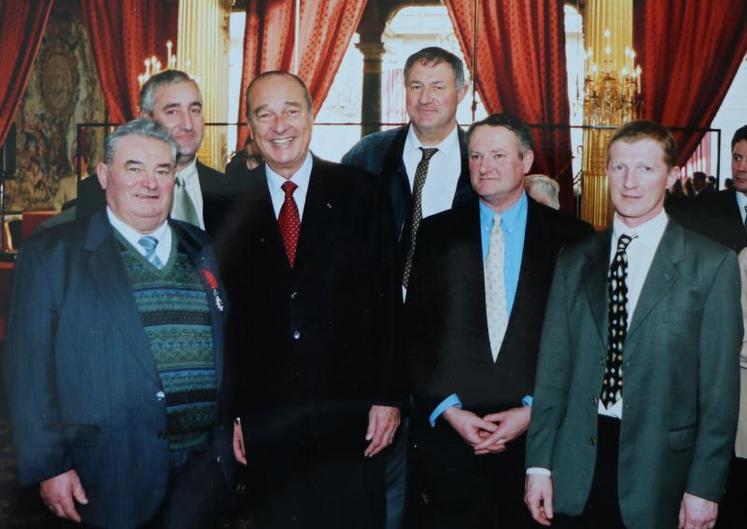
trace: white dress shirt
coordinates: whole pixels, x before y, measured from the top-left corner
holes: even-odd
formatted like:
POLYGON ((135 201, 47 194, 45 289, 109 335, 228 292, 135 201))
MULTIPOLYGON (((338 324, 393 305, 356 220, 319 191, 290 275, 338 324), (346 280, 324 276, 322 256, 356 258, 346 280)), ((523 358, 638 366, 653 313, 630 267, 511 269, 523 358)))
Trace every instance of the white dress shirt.
POLYGON ((142 233, 136 230, 121 219, 107 205, 107 215, 110 223, 115 230, 133 247, 142 255, 145 256, 146 252, 145 248, 138 243, 139 239, 147 235, 153 236, 158 242, 155 249, 155 254, 165 266, 171 256, 172 242, 172 233, 167 221, 165 221, 153 231, 149 233, 142 233))
POLYGON ((437 148, 438 150, 430 160, 426 179, 423 187, 422 198, 422 218, 447 210, 451 209, 461 170, 461 157, 458 132, 458 127, 456 123, 448 136, 438 145, 423 145, 415 134, 414 128, 410 125, 405 143, 402 157, 406 170, 411 190, 412 190, 417 167, 422 158, 420 147, 437 148))
POLYGON ((184 181, 186 191, 193 203, 199 219, 201 229, 205 230, 203 211, 203 198, 199 180, 199 176, 196 165, 197 161, 196 157, 185 167, 176 173, 176 178, 184 181))
POLYGON ((285 192, 282 188, 282 185, 289 180, 298 186, 292 195, 295 201, 299 212, 299 219, 302 220, 304 211, 305 201, 308 190, 313 162, 312 153, 308 152, 306 157, 300 168, 288 179, 280 175, 271 169, 269 164, 265 164, 266 175, 267 181, 276 218, 278 218, 281 208, 285 200, 285 192))

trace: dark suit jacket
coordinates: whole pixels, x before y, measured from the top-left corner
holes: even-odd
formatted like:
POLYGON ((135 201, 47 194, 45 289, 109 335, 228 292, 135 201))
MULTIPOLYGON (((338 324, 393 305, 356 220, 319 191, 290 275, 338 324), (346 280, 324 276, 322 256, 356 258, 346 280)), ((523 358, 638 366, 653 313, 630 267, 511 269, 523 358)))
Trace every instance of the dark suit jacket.
MULTIPOLYGON (((38 233, 25 243, 16 269, 7 340, 5 372, 20 481, 24 484, 39 482, 75 468, 87 493, 89 505, 78 507, 85 523, 100 527, 131 528, 143 523, 156 513, 166 493, 169 475, 169 452, 166 437, 166 402, 157 396, 163 390, 114 234, 104 210, 89 219, 72 222, 38 233)), ((173 231, 199 269, 208 269, 218 276, 210 244, 204 232, 184 223, 172 222, 173 231)), ((222 369, 223 312, 218 309, 212 288, 205 284, 210 306, 219 388, 222 369)), ((225 463, 232 462, 230 432, 216 426, 217 445, 225 463)), ((219 295, 225 300, 225 294, 219 284, 219 295)))
POLYGON ((401 394, 397 380, 402 371, 393 368, 396 320, 400 295, 393 263, 394 246, 390 215, 380 180, 362 170, 314 159, 303 215, 294 269, 289 268, 268 189, 264 164, 251 172, 247 192, 230 217, 217 243, 221 272, 232 301, 232 311, 228 320, 226 350, 232 382, 233 413, 242 417, 247 453, 254 454, 254 459, 280 473, 304 443, 334 449, 362 450, 368 410, 373 403, 397 405, 401 394))
MULTIPOLYGON (((405 166, 402 158, 409 127, 407 125, 399 128, 370 134, 364 137, 343 156, 341 163, 358 167, 375 174, 383 176, 386 180, 390 205, 394 220, 393 224, 399 244, 398 260, 400 272, 402 271, 407 251, 407 237, 402 235, 409 233, 412 207, 412 194, 405 166)), ((475 196, 470 184, 467 150, 464 131, 458 127, 462 167, 452 205, 452 208, 469 203, 475 196)))
POLYGON ((494 363, 491 355, 486 318, 484 275, 478 201, 424 219, 419 232, 412 275, 406 303, 406 334, 405 349, 410 360, 416 401, 422 424, 439 403, 450 394, 457 393, 466 409, 480 413, 494 412, 521 405, 522 397, 532 393, 540 333, 556 257, 560 248, 592 233, 589 225, 540 204, 528 197, 527 223, 517 292, 498 360, 494 363))
MULTIPOLYGON (((743 331, 740 304, 740 281, 736 255, 722 246, 685 229, 670 219, 646 278, 628 330, 624 352, 624 390, 617 477, 620 508, 625 526, 638 529, 675 528, 683 492, 718 502, 721 497, 733 452, 739 397, 738 359, 743 331)), ((607 273, 610 254, 610 232, 604 232, 561 254, 558 260, 544 324, 527 450, 527 466, 552 469, 554 512, 577 514, 583 510, 592 484, 596 456, 597 408, 606 363, 608 335, 607 273)))
MULTIPOLYGON (((226 215, 235 201, 247 187, 247 182, 243 179, 229 179, 222 173, 203 164, 198 160, 196 164, 203 198, 203 218, 205 225, 205 231, 214 238, 222 225, 226 215)), ((88 218, 107 204, 105 194, 96 177, 89 177, 79 183, 78 188, 78 197, 76 201, 76 219, 88 218)))
POLYGON ((668 211, 672 217, 685 227, 702 234, 735 250, 737 253, 747 246, 747 233, 739 209, 734 190, 725 190, 717 192, 704 193, 695 198, 689 199, 681 199, 668 206, 668 211))

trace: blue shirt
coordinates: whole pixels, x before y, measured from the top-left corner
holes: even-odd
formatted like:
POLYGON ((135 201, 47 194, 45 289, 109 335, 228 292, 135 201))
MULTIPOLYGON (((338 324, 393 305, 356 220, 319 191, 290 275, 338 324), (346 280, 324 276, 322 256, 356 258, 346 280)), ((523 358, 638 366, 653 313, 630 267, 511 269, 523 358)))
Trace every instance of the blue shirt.
MULTIPOLYGON (((527 220, 528 200, 524 191, 518 200, 508 209, 501 213, 501 228, 503 235, 505 248, 504 261, 504 277, 507 313, 510 317, 517 289, 522 259, 527 220)), ((493 228, 495 211, 481 200, 479 202, 482 257, 484 264, 488 255, 490 243, 490 234, 493 228)), ((455 406, 461 408, 462 404, 456 393, 450 395, 437 406, 429 417, 430 422, 433 427, 437 419, 449 408, 455 406)))

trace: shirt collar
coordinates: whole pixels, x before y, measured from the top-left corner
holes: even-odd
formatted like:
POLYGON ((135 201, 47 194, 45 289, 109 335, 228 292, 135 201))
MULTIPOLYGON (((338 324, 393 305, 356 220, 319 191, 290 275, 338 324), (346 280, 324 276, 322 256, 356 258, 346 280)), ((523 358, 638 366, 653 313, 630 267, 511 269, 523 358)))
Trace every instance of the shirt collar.
POLYGON ((736 200, 740 211, 740 213, 744 213, 745 209, 746 206, 747 208, 747 196, 743 193, 739 191, 735 191, 736 200))
POLYGON ((187 184, 193 179, 198 177, 197 167, 196 169, 197 158, 195 156, 190 163, 181 170, 176 173, 176 180, 181 179, 187 184))
POLYGON ((268 183, 271 187, 273 192, 283 193, 282 186, 286 181, 290 180, 295 184, 305 193, 308 189, 313 162, 313 158, 310 150, 299 169, 288 179, 280 175, 270 168, 269 164, 265 163, 265 167, 268 183))
MULTIPOLYGON (((509 233, 513 233, 515 229, 520 228, 526 224, 528 204, 526 194, 523 190, 521 195, 517 201, 506 210, 500 213, 502 227, 509 233)), ((484 226, 489 226, 492 230, 492 225, 496 212, 481 200, 479 200, 481 224, 484 226)))
POLYGON ((458 125, 455 123, 451 131, 439 144, 425 146, 418 138, 411 123, 408 128, 408 132, 405 143, 404 152, 410 154, 422 147, 427 148, 437 148, 441 154, 450 157, 456 152, 459 155, 458 125))
POLYGON ((166 219, 165 221, 150 233, 142 233, 137 230, 118 217, 109 206, 106 207, 107 214, 110 224, 127 240, 134 244, 142 237, 145 235, 150 235, 154 237, 159 241, 163 240, 165 233, 168 228, 168 223, 166 219))
POLYGON ((617 241, 622 234, 626 234, 637 239, 647 246, 656 246, 661 238, 668 222, 668 217, 663 208, 656 216, 635 228, 631 228, 624 224, 616 212, 613 218, 613 241, 617 241))

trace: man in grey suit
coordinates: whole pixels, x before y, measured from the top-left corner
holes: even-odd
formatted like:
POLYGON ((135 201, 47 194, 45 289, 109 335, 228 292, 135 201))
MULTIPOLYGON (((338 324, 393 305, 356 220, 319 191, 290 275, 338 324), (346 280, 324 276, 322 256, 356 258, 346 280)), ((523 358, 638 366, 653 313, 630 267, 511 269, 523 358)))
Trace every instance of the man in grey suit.
POLYGON ((535 520, 544 525, 571 527, 706 529, 714 526, 733 450, 739 396, 738 359, 742 335, 738 265, 734 252, 678 225, 663 210, 665 191, 677 178, 675 142, 667 129, 647 120, 625 124, 613 134, 608 149, 608 183, 615 212, 612 229, 562 253, 556 267, 543 330, 527 449, 527 474, 525 500, 535 520))
POLYGON ((177 144, 167 130, 145 118, 121 126, 106 139, 104 161, 96 171, 108 204, 89 219, 67 223, 41 232, 25 243, 17 265, 8 332, 5 373, 21 484, 39 483, 42 500, 56 516, 91 526, 124 529, 143 526, 175 529, 212 527, 218 517, 222 499, 228 496, 227 481, 231 459, 230 430, 221 425, 217 403, 221 386, 224 296, 208 238, 202 231, 186 223, 168 220, 173 194, 177 144))

